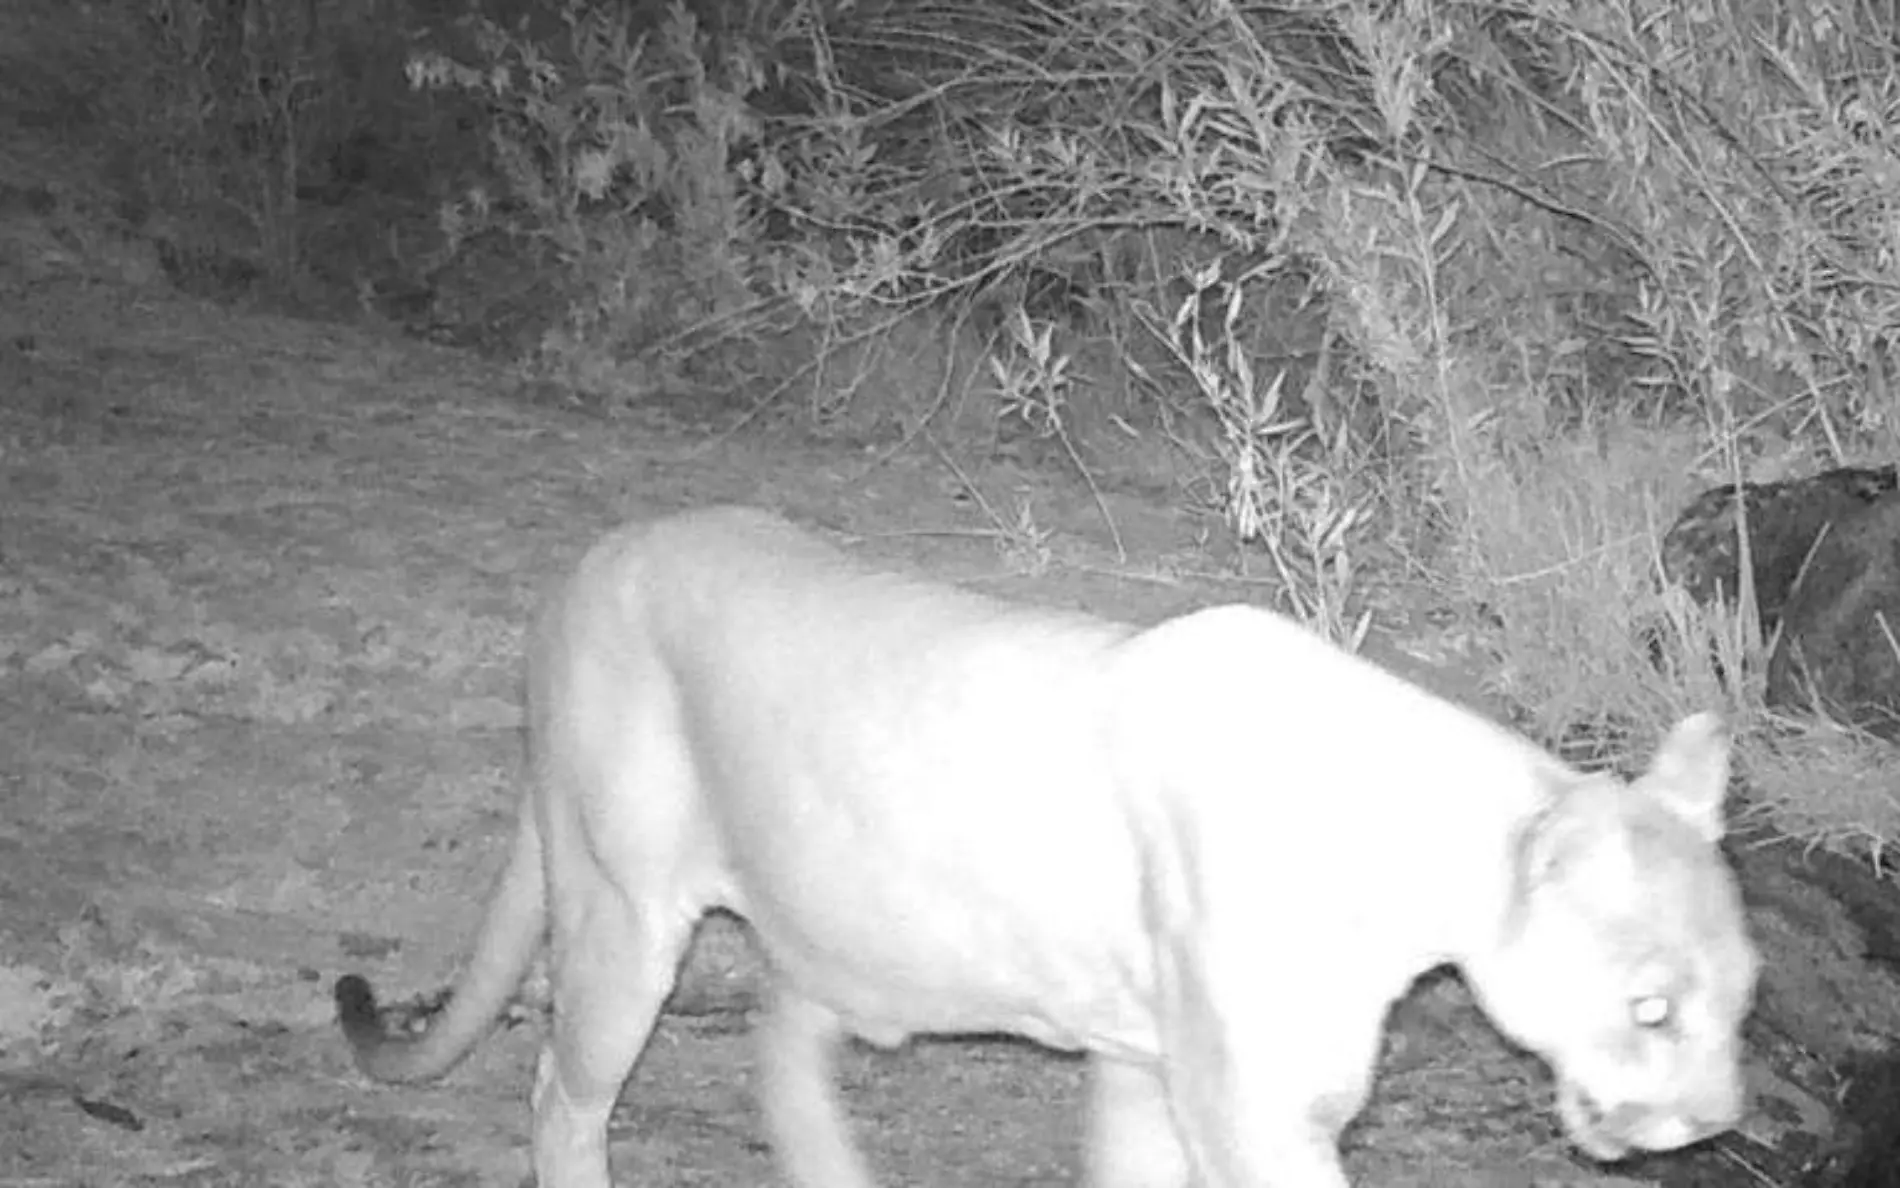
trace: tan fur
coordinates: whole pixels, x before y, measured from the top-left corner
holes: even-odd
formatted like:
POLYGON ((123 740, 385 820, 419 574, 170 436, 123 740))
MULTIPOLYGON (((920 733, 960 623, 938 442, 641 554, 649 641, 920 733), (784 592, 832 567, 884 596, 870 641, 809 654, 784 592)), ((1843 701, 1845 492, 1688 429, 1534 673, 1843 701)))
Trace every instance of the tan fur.
POLYGON ((1006 1032, 1095 1055, 1088 1182, 1100 1188, 1344 1188, 1335 1139, 1365 1100, 1384 1012, 1421 971, 1457 962, 1496 1023, 1554 1067, 1565 1128, 1592 1155, 1679 1146, 1734 1124, 1742 1108, 1736 1037, 1757 970, 1732 879, 1719 854, 1727 743, 1712 717, 1686 719, 1636 783, 1579 775, 1517 738, 1257 608, 1217 607, 1143 630, 871 572, 772 516, 725 508, 614 532, 592 550, 540 619, 528 657, 537 783, 522 807, 518 844, 451 1006, 422 1038, 385 1038, 365 982, 338 983, 341 1021, 367 1073, 396 1081, 440 1075, 491 1025, 547 929, 555 1017, 533 1086, 535 1166, 543 1188, 605 1188, 607 1115, 668 991, 697 919, 717 907, 748 918, 773 974, 761 1032, 763 1113, 783 1164, 800 1188, 866 1188, 872 1181, 849 1139, 829 1073, 832 1046, 846 1033, 889 1046, 917 1033, 1006 1032))

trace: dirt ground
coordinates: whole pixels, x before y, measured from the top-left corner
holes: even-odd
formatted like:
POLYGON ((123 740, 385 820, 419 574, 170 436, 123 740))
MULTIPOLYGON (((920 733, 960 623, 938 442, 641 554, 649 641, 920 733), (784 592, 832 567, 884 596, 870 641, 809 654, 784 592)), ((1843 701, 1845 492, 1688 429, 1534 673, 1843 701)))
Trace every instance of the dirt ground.
MULTIPOLYGON (((774 435, 718 437, 680 412, 653 407, 610 422, 519 398, 498 373, 464 356, 366 332, 234 313, 147 285, 42 275, 8 281, 0 359, 0 1185, 520 1185, 526 1176, 526 1098, 537 1020, 504 1029, 441 1085, 390 1090, 354 1076, 331 1022, 331 980, 356 970, 395 994, 431 991, 451 972, 503 853, 519 777, 518 639, 538 586, 618 519, 731 499, 780 509, 861 551, 1002 594, 1144 621, 1207 602, 1268 597, 1201 540, 1211 525, 1138 495, 1109 493, 1130 557, 1117 560, 1086 491, 1057 475, 990 465, 977 476, 999 508, 1027 500, 1051 535, 1046 560, 1000 548, 983 517, 932 457, 774 435)), ((1483 1025, 1456 980, 1435 977, 1397 1011, 1376 1101, 1348 1140, 1358 1185, 1792 1184, 1832 1133, 1832 1081, 1780 1030, 1757 1035, 1761 1105, 1745 1129, 1697 1152, 1605 1171, 1574 1161, 1553 1129, 1548 1077, 1483 1025)), ((1076 1182, 1079 1064, 1020 1044, 969 1040, 851 1053, 842 1069, 862 1139, 891 1184, 1066 1184, 1076 1182)), ((619 1183, 744 1186, 774 1182, 747 1086, 753 970, 728 926, 712 932, 615 1116, 613 1155, 619 1183)), ((1469 696, 1470 677, 1424 666, 1382 636, 1373 652, 1452 695, 1469 696)), ((1771 933, 1807 909, 1793 891, 1759 905, 1771 933)), ((1782 1002, 1824 990, 1782 979, 1782 1002)))

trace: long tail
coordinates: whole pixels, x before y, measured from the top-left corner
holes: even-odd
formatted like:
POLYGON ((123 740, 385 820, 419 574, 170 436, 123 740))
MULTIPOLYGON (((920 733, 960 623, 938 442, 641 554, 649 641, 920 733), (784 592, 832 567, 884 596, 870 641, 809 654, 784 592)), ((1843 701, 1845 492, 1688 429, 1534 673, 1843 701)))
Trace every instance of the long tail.
POLYGON ((511 858, 490 901, 471 954, 446 1008, 419 1037, 387 1036, 381 1025, 375 994, 368 980, 352 974, 338 979, 334 988, 338 1022, 362 1072, 373 1079, 388 1082, 414 1082, 440 1077, 466 1056, 489 1031, 524 977, 545 932, 545 906, 540 837, 531 803, 523 803, 511 858))

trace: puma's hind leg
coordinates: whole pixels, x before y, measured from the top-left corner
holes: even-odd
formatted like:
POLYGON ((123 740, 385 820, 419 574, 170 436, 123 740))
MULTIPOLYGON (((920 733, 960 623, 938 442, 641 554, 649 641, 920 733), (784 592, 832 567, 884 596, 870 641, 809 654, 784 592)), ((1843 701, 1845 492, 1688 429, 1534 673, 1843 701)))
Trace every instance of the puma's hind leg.
POLYGON ((837 1094, 832 1061, 841 1030, 837 1017, 825 1007, 785 987, 779 987, 758 1030, 759 1060, 758 1092, 766 1126, 780 1163, 790 1181, 800 1188, 874 1188, 874 1181, 851 1138, 849 1124, 837 1094))
POLYGON ((538 1061, 532 1095, 535 1167, 538 1188, 610 1188, 606 1127, 616 1099, 645 1046, 672 985, 692 932, 692 921, 667 917, 626 900, 616 889, 602 885, 587 893, 585 907, 568 920, 555 922, 551 948, 550 977, 553 993, 553 1024, 538 1061))
MULTIPOLYGON (((536 1177, 539 1188, 610 1188, 606 1126, 618 1095, 642 1052, 676 980, 698 919, 691 899, 676 890, 678 872, 613 851, 610 836, 597 832, 585 842, 572 819, 552 824, 547 832, 556 837, 564 824, 573 839, 560 848, 570 861, 549 865, 549 975, 554 1017, 537 1066, 532 1099, 536 1177), (618 873, 643 869, 651 882, 645 886, 618 873)), ((669 785, 655 780, 644 787, 663 790, 669 785)))
POLYGON ((708 900, 691 832, 699 789, 693 759, 676 740, 686 736, 663 665, 644 650, 579 646, 591 637, 611 638, 621 625, 605 623, 618 609, 605 590, 590 590, 580 577, 537 627, 541 642, 530 651, 531 748, 541 792, 537 805, 544 844, 552 1024, 538 1062, 532 1095, 534 1163, 539 1188, 610 1188, 606 1127, 616 1099, 650 1037, 708 900))

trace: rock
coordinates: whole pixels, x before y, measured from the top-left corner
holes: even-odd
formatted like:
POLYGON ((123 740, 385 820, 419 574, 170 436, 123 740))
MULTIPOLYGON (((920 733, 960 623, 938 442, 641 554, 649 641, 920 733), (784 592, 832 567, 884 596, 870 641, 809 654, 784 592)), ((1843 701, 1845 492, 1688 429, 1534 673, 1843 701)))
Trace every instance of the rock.
POLYGON ((1900 1059, 1889 1057, 1869 1062, 1850 1079, 1843 1106, 1861 1135, 1844 1172, 1836 1182, 1840 1188, 1900 1188, 1900 1059))
POLYGON ((1814 551, 1805 573, 1781 607, 1781 636, 1769 663, 1767 693, 1769 704, 1804 708, 1817 701, 1830 715, 1890 740, 1900 738, 1900 495, 1890 495, 1848 517, 1835 520, 1814 551))
POLYGON ((1704 491, 1691 502, 1665 536, 1661 549, 1664 573, 1699 602, 1732 601, 1738 596, 1741 551, 1735 523, 1738 495, 1745 512, 1757 607, 1763 639, 1773 642, 1766 689, 1769 704, 1799 709, 1818 703, 1832 715, 1890 739, 1900 738, 1900 493, 1900 474, 1890 466, 1838 468, 1783 482, 1729 484, 1704 491))
MULTIPOLYGON (((1778 482, 1740 484, 1740 495, 1745 508, 1757 606, 1765 639, 1781 619, 1790 591, 1813 542, 1828 525, 1861 512, 1900 485, 1895 466, 1835 468, 1803 478, 1778 482)), ((1739 595, 1740 552, 1735 513, 1737 485, 1727 484, 1701 492, 1688 506, 1665 535, 1661 549, 1665 576, 1685 589, 1705 606, 1720 597, 1731 602, 1739 595)))

